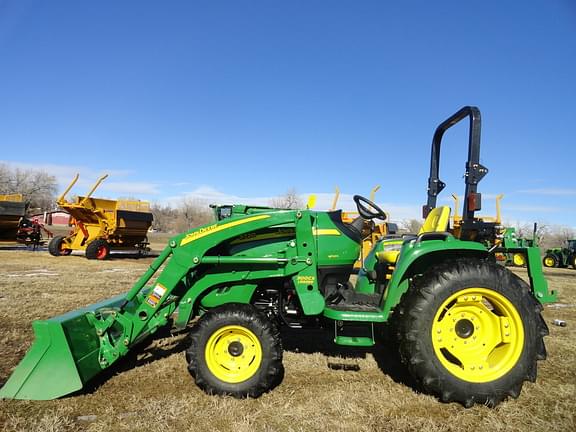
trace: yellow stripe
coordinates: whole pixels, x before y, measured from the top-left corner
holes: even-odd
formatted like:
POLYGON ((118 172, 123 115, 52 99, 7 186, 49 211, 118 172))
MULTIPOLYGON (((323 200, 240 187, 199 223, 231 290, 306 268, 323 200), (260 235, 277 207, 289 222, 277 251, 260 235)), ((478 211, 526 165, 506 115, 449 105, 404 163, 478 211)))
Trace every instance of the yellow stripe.
POLYGON ((270 217, 270 215, 259 215, 251 217, 230 222, 225 224, 219 225, 215 224, 207 227, 201 228, 194 232, 187 235, 181 240, 180 246, 187 244, 209 235, 231 228, 241 225, 259 220, 266 219, 270 217))
POLYGON ((328 235, 332 235, 339 236, 342 234, 336 229, 321 229, 313 228, 313 235, 319 236, 328 235))

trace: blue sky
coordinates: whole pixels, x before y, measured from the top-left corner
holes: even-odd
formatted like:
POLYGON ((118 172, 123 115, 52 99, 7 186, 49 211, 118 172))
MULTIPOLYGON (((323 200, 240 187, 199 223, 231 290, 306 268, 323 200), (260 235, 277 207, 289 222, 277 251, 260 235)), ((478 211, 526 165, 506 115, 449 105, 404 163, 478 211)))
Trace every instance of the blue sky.
MULTIPOLYGON (((14 166, 43 168, 56 175, 63 188, 76 171, 82 174, 78 194, 101 173, 110 173, 99 194, 110 197, 129 196, 161 202, 176 202, 186 195, 212 201, 266 202, 294 187, 300 194, 319 193, 319 207, 328 207, 336 185, 342 190, 342 207, 350 207, 350 194, 368 195, 372 186, 382 185, 376 199, 395 220, 419 216, 419 208, 425 201, 431 138, 437 124, 466 104, 480 107, 483 121, 481 162, 491 170, 478 187, 484 195, 484 214, 492 214, 495 195, 501 193, 505 221, 539 221, 576 227, 576 131, 576 3, 570 0, 510 2, 414 1, 137 1, 107 2, 0 0, 0 161, 14 166)), ((465 124, 450 129, 445 138, 440 177, 448 184, 443 197, 462 192, 467 133, 465 124)))

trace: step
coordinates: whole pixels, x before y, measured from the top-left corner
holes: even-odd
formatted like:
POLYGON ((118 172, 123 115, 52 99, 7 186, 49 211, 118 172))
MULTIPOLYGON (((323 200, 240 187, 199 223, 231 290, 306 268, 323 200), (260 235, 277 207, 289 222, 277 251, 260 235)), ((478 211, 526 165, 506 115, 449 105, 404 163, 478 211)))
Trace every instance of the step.
POLYGON ((345 336, 335 336, 334 342, 339 345, 348 346, 367 347, 371 347, 375 345, 375 341, 369 337, 345 336))

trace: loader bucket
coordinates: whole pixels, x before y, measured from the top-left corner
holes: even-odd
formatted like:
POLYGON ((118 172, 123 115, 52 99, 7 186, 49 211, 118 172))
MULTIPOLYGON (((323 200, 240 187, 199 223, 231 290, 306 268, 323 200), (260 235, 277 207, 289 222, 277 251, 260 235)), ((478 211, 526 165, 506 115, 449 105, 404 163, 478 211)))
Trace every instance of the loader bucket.
POLYGON ((0 391, 0 398, 24 399, 29 400, 46 400, 58 398, 75 392, 83 388, 86 383, 100 373, 103 369, 99 362, 99 351, 100 345, 99 338, 94 327, 86 317, 87 314, 101 308, 112 308, 117 306, 125 299, 122 295, 97 304, 61 315, 47 320, 33 322, 35 340, 30 349, 0 391))

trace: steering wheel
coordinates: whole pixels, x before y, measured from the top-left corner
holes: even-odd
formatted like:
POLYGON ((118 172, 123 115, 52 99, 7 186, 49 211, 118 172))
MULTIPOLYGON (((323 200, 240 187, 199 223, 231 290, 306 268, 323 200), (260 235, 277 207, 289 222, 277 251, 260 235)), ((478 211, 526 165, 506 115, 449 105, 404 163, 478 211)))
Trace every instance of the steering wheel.
POLYGON ((354 195, 353 199, 357 206, 358 212, 362 218, 367 220, 376 219, 386 220, 387 217, 384 211, 374 203, 366 198, 358 195, 354 195))

